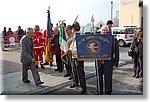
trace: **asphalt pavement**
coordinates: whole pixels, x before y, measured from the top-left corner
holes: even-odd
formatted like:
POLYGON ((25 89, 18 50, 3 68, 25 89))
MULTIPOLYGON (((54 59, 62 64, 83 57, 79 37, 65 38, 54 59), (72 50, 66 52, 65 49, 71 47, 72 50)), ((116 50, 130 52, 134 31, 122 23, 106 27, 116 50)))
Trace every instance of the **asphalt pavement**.
MULTIPOLYGON (((144 83, 140 82, 141 78, 133 78, 132 75, 133 75, 132 70, 132 64, 130 63, 123 65, 113 71, 112 91, 112 95, 143 95, 143 84, 144 83)), ((81 91, 80 87, 76 88, 71 88, 68 86, 55 90, 44 94, 49 95, 81 95, 81 94, 80 90, 81 91)), ((91 77, 86 80, 87 84, 87 86, 88 92, 85 94, 83 95, 95 95, 96 89, 96 76, 92 76, 94 77, 91 77)), ((104 95, 105 95, 105 93, 101 94, 104 95)))
MULTIPOLYGON (((22 76, 21 74, 22 72, 20 60, 20 53, 18 48, 14 49, 9 49, 5 51, 1 51, 2 55, 3 55, 1 60, 2 64, 2 73, 0 76, 1 83, 0 84, 1 88, 0 90, 1 94, 6 95, 39 95, 54 92, 54 91, 59 89, 63 89, 68 86, 72 83, 72 80, 68 80, 68 78, 62 76, 65 74, 65 69, 63 73, 55 72, 54 69, 56 69, 56 62, 52 63, 55 65, 51 67, 48 65, 44 66, 47 68, 43 69, 39 68, 39 72, 41 79, 41 80, 45 82, 42 86, 37 87, 34 83, 32 75, 30 71, 29 72, 29 78, 31 81, 31 83, 26 84, 22 82, 22 76)), ((132 73, 132 63, 128 70, 117 70, 113 73, 116 73, 113 80, 116 85, 119 86, 121 85, 122 87, 120 92, 125 94, 127 91, 127 89, 123 89, 125 85, 131 88, 132 89, 134 85, 129 85, 131 84, 127 82, 129 81, 129 82, 133 81, 133 83, 137 82, 141 86, 136 88, 141 89, 140 87, 142 87, 140 81, 135 79, 133 80, 132 76, 131 76, 125 73, 132 73), (117 77, 117 73, 123 73, 121 74, 124 78, 125 79, 120 79, 120 76, 117 77), (125 84, 118 84, 120 83, 127 83, 125 84)), ((95 65, 94 61, 85 61, 85 67, 86 79, 94 78, 95 76, 95 65)), ((120 59, 119 64, 121 66, 127 65, 125 64, 131 63, 131 58, 129 57, 127 57, 127 55, 126 51, 128 48, 123 49, 123 51, 121 47, 120 59)), ((142 94, 142 91, 135 91, 136 94, 142 94)), ((121 67, 117 68, 120 69, 120 68, 121 67)))

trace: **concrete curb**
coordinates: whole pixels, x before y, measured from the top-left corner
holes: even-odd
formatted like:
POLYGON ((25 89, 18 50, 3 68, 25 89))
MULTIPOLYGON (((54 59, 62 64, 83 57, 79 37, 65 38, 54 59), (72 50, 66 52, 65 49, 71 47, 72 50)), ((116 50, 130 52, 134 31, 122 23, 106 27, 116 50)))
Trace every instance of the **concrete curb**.
MULTIPOLYGON (((40 95, 50 92, 54 91, 63 87, 65 87, 69 85, 71 85, 72 81, 73 80, 67 80, 53 85, 51 86, 40 86, 39 89, 22 94, 25 95, 40 95)), ((86 79, 88 79, 95 76, 95 71, 91 72, 91 73, 86 75, 86 79)), ((124 61, 118 65, 120 66, 118 67, 125 65, 129 63, 131 63, 132 60, 127 60, 129 61, 124 61)))
MULTIPOLYGON (((62 82, 49 86, 39 86, 39 89, 22 94, 24 95, 39 95, 54 91, 63 87, 65 87, 72 84, 72 80, 67 80, 62 82)), ((86 75, 86 79, 88 79, 95 76, 95 72, 91 72, 91 73, 86 75)))
POLYGON ((127 64, 132 62, 132 60, 128 60, 126 61, 122 61, 124 62, 120 63, 118 67, 120 67, 127 64))

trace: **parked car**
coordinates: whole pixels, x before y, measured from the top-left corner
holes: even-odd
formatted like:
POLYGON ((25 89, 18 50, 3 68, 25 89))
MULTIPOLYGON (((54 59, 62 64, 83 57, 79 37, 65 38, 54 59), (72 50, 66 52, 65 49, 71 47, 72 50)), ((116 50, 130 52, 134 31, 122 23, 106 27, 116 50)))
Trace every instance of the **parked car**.
POLYGON ((96 33, 99 28, 99 27, 94 26, 94 30, 93 32, 93 27, 91 26, 84 26, 86 27, 81 27, 80 32, 83 34, 92 34, 96 33))
POLYGON ((135 33, 135 28, 123 27, 113 27, 112 30, 112 35, 117 38, 119 46, 122 46, 120 47, 131 44, 133 40, 135 33))

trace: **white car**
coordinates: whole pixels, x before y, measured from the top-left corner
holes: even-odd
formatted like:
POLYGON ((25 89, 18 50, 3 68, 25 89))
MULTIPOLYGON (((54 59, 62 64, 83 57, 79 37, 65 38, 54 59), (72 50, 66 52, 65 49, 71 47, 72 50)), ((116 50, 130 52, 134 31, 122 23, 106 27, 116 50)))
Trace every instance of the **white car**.
POLYGON ((134 28, 120 27, 113 27, 112 30, 112 35, 117 38, 119 46, 122 46, 120 47, 131 44, 133 40, 135 33, 135 29, 134 28))
POLYGON ((93 27, 91 26, 84 26, 86 27, 81 27, 80 30, 81 33, 84 34, 92 34, 96 33, 99 28, 95 26, 94 27, 94 33, 93 31, 93 27))

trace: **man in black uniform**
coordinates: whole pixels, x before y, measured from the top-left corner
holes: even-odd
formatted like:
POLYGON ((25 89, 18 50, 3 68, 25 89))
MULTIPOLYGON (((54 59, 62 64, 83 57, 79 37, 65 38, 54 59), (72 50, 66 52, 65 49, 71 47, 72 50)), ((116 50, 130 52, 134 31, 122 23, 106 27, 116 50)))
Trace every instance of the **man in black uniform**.
POLYGON ((80 30, 80 26, 78 22, 75 22, 72 26, 73 31, 74 35, 73 38, 74 38, 70 45, 69 52, 68 50, 68 55, 72 56, 72 61, 73 69, 72 67, 73 71, 72 69, 73 79, 73 84, 69 87, 71 88, 78 87, 79 85, 79 81, 80 83, 80 85, 82 89, 81 94, 85 94, 87 92, 86 81, 85 76, 84 65, 84 61, 78 61, 77 58, 77 49, 76 45, 76 41, 75 37, 77 32, 78 34, 80 30))

